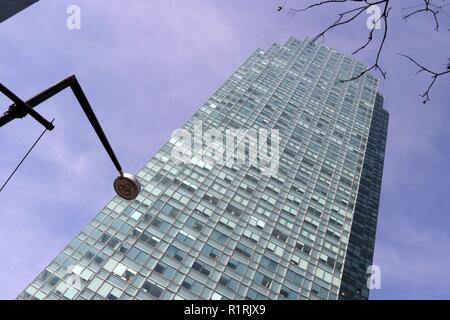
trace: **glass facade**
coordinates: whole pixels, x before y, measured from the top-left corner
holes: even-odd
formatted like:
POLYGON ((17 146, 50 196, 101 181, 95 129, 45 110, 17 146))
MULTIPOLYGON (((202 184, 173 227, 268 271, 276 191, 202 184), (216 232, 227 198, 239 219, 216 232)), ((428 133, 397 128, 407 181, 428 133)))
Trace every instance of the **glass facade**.
POLYGON ((249 58, 187 122, 183 129, 192 130, 195 122, 202 121, 203 128, 278 129, 280 137, 279 147, 280 153, 278 170, 273 175, 263 175, 257 166, 248 164, 231 164, 211 165, 194 157, 189 164, 173 162, 171 153, 176 143, 172 138, 137 174, 144 188, 137 199, 130 202, 117 197, 112 200, 17 298, 24 299, 338 299, 367 299, 369 292, 366 286, 367 268, 372 261, 387 130, 388 114, 383 108, 383 99, 377 91, 378 80, 369 74, 351 82, 338 81, 350 78, 366 68, 363 64, 323 45, 291 38, 284 44, 275 44, 266 51, 258 49, 249 58))
POLYGON ((23 10, 29 6, 37 2, 39 0, 0 0, 0 23, 4 21, 23 10))

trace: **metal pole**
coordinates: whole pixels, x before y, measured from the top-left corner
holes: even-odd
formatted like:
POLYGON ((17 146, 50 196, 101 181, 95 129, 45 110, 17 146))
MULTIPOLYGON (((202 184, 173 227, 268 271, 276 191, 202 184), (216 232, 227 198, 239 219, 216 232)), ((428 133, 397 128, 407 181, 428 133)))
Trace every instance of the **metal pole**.
POLYGON ((0 91, 4 92, 15 104, 11 105, 8 110, 0 118, 0 128, 15 119, 24 117, 29 114, 41 123, 47 128, 46 120, 32 109, 67 88, 70 87, 104 147, 120 175, 123 175, 123 170, 94 112, 88 100, 74 74, 65 79, 52 86, 25 102, 22 101, 4 86, 0 87, 0 91))
POLYGON ((72 76, 73 82, 71 85, 71 88, 74 94, 78 101, 91 124, 100 140, 115 166, 118 172, 122 175, 123 171, 121 166, 107 138, 87 98, 77 80, 75 76, 72 76))
POLYGON ((23 109, 23 111, 30 115, 31 116, 37 121, 43 125, 46 129, 50 131, 54 129, 54 125, 48 121, 33 109, 25 102, 23 101, 11 91, 6 87, 2 84, 0 82, 0 92, 1 92, 7 97, 15 103, 15 105, 23 109))
MULTIPOLYGON (((71 82, 73 82, 72 75, 45 90, 35 96, 27 101, 26 100, 27 105, 33 108, 49 99, 70 86, 71 82)), ((1 127, 18 118, 23 118, 28 114, 23 110, 17 108, 16 104, 14 104, 9 107, 7 112, 0 116, 0 127, 1 127)))

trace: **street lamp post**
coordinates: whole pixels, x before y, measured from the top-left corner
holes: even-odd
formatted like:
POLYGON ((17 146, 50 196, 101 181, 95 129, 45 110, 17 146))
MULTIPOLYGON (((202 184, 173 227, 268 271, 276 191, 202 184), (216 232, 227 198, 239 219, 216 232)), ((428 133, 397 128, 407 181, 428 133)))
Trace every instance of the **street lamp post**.
POLYGON ((124 173, 120 164, 100 124, 94 112, 75 75, 72 75, 48 88, 27 101, 22 100, 6 87, 0 83, 0 92, 14 102, 3 115, 0 115, 0 128, 15 119, 23 118, 28 115, 32 117, 50 131, 54 129, 54 125, 34 110, 34 108, 65 89, 70 88, 75 96, 100 140, 120 175, 114 180, 114 188, 118 195, 125 199, 130 200, 135 199, 140 192, 140 184, 136 177, 128 173, 124 173))

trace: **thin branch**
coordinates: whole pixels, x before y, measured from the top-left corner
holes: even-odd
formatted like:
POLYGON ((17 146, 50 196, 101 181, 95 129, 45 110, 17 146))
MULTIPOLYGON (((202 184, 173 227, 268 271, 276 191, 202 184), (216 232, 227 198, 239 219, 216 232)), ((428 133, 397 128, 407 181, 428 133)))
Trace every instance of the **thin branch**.
POLYGON ((435 30, 438 31, 440 26, 438 16, 441 11, 444 7, 448 6, 448 4, 444 5, 438 5, 434 4, 432 0, 423 0, 423 3, 418 5, 409 7, 407 8, 403 8, 404 10, 407 9, 411 9, 416 7, 417 9, 403 16, 403 18, 406 22, 408 18, 409 18, 415 15, 423 12, 432 14, 435 24, 435 30))
POLYGON ((383 5, 383 10, 380 16, 373 23, 373 28, 370 29, 367 41, 361 46, 356 49, 352 54, 356 54, 363 50, 373 41, 374 37, 375 26, 382 20, 384 23, 384 27, 383 36, 380 42, 377 52, 375 62, 364 71, 349 79, 345 80, 341 80, 341 82, 346 82, 356 80, 372 70, 378 70, 385 79, 386 75, 386 71, 384 71, 380 65, 381 56, 388 33, 388 18, 391 7, 389 6, 390 0, 369 1, 367 0, 360 1, 354 0, 328 0, 315 3, 301 9, 290 9, 290 14, 294 15, 314 8, 333 3, 338 4, 349 2, 361 4, 355 8, 339 13, 337 20, 317 35, 312 40, 313 42, 320 38, 325 38, 325 35, 334 29, 346 24, 353 22, 371 7, 378 5, 383 5))
MULTIPOLYGON (((380 63, 381 56, 388 34, 388 21, 389 13, 391 9, 389 6, 389 1, 386 1, 384 9, 380 19, 383 19, 384 23, 383 37, 378 48, 376 56, 375 63, 365 70, 356 76, 352 78, 347 80, 343 80, 343 82, 352 81, 357 79, 361 77, 372 70, 378 70, 385 79, 386 77, 386 72, 381 68, 380 63)), ((356 53, 365 48, 373 39, 372 35, 375 28, 370 31, 368 42, 362 47, 356 50, 355 53, 356 53)))
MULTIPOLYGON (((319 7, 336 4, 336 5, 353 4, 357 7, 339 13, 336 20, 312 39, 312 43, 316 41, 320 38, 324 38, 329 32, 342 26, 353 22, 363 15, 363 13, 373 6, 378 6, 383 8, 378 18, 373 21, 373 28, 369 28, 368 39, 362 45, 352 52, 353 56, 368 47, 371 43, 376 41, 375 36, 376 25, 383 23, 383 34, 381 38, 378 42, 378 46, 373 64, 368 66, 366 70, 349 79, 341 80, 341 82, 346 82, 355 80, 374 70, 380 72, 383 78, 386 78, 386 73, 381 66, 380 62, 385 44, 389 33, 389 14, 392 8, 390 6, 391 0, 321 0, 300 9, 296 9, 290 8, 288 13, 293 16, 319 7)), ((409 18, 421 13, 427 13, 432 15, 435 25, 435 30, 438 31, 440 26, 439 19, 439 13, 448 14, 442 9, 450 5, 446 0, 441 0, 441 4, 436 4, 436 0, 421 0, 421 2, 402 9, 408 11, 403 17, 405 21, 409 18)), ((423 102, 425 103, 430 100, 429 93, 437 78, 445 74, 450 73, 450 62, 449 60, 448 70, 439 73, 435 72, 416 63, 420 68, 419 72, 428 72, 432 77, 432 82, 427 91, 421 96, 427 99, 423 102)), ((287 4, 286 0, 284 4, 281 8, 282 10, 287 4)), ((410 60, 415 61, 408 57, 410 60)))
POLYGON ((403 54, 397 54, 406 58, 415 64, 419 69, 416 74, 423 72, 429 73, 431 77, 431 81, 427 89, 424 93, 420 95, 422 97, 426 99, 423 102, 424 104, 430 101, 430 95, 429 97, 430 92, 436 81, 438 77, 440 77, 444 75, 450 74, 450 62, 449 60, 449 65, 447 66, 447 70, 440 72, 436 72, 426 67, 419 63, 414 59, 407 55, 403 54))
POLYGON ((348 1, 346 0, 325 0, 327 1, 322 1, 308 6, 302 9, 290 9, 290 13, 294 15, 297 13, 305 12, 306 11, 315 7, 318 7, 326 4, 333 3, 343 3, 348 1))

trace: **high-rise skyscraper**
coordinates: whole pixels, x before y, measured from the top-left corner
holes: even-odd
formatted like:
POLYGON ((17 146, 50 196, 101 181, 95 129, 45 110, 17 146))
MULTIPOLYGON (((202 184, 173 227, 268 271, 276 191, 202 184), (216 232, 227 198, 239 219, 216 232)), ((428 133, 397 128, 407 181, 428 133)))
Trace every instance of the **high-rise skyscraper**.
MULTIPOLYGON (((366 68, 363 64, 321 44, 291 38, 284 45, 275 44, 267 51, 257 50, 188 121, 183 130, 194 133, 193 146, 216 148, 223 140, 211 138, 209 145, 194 135, 200 124, 202 134, 212 128, 221 133, 231 129, 242 129, 241 133, 265 129, 278 130, 280 138, 276 141, 274 133, 266 141, 268 146, 278 148, 257 156, 258 160, 270 155, 274 170, 267 172, 260 162, 234 164, 227 161, 213 163, 193 152, 187 162, 175 161, 174 151, 181 142, 177 134, 137 173, 144 188, 138 198, 131 202, 116 197, 111 201, 20 295, 19 299, 321 299, 368 299, 367 270, 372 262, 389 114, 383 108, 383 99, 377 91, 377 80, 369 73, 354 81, 341 81, 355 76, 366 68)), ((247 146, 243 155, 249 155, 252 149, 247 146)), ((232 139, 233 151, 239 140, 232 139)))
POLYGON ((0 0, 0 23, 4 21, 23 10, 33 4, 37 2, 39 0, 0 0))

